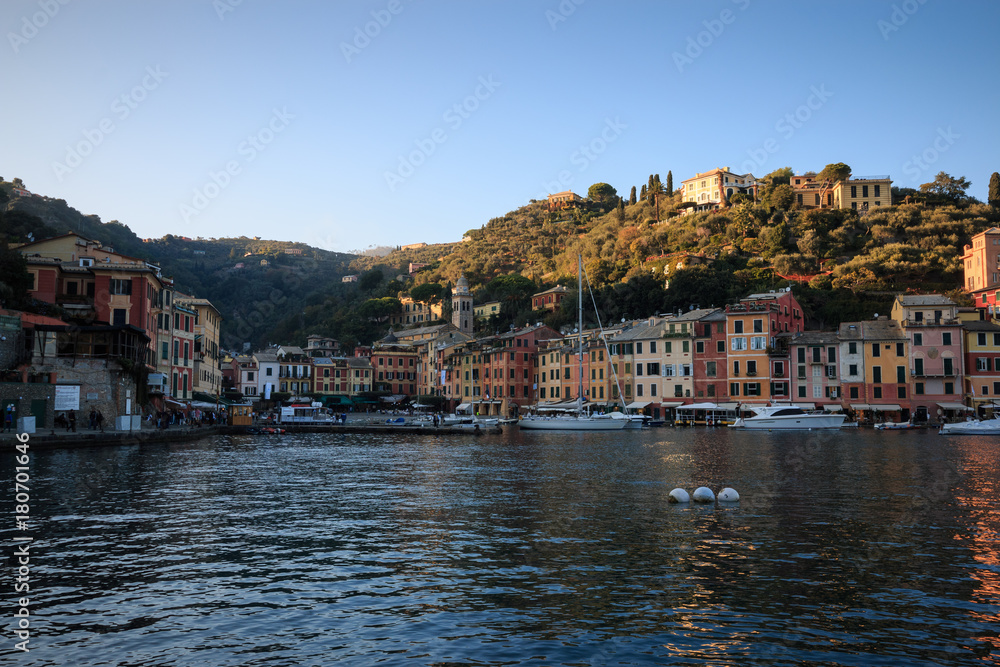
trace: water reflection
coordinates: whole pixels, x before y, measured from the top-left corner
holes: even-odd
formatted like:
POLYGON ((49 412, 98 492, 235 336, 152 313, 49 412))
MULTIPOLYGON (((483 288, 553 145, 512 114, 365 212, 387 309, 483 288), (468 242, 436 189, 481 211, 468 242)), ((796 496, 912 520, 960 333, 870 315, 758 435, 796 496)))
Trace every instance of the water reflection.
POLYGON ((23 664, 316 664, 408 661, 417 664, 623 664, 798 664, 873 664, 879 655, 888 664, 980 664, 999 632, 996 494, 998 452, 994 442, 906 432, 748 434, 724 429, 652 430, 624 434, 514 433, 485 437, 323 436, 223 438, 182 445, 35 453, 32 475, 39 537, 45 540, 37 560, 39 622, 46 641, 23 664), (735 506, 668 505, 665 495, 677 485, 691 490, 700 485, 737 488, 743 500, 735 506))

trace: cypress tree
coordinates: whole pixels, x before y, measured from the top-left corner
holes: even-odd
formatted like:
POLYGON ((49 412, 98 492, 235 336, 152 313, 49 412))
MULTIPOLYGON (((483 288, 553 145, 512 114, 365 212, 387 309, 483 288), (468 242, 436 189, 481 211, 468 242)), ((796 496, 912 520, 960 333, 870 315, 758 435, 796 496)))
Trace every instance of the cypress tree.
POLYGON ((994 207, 1000 208, 1000 173, 994 172, 990 177, 988 193, 988 203, 994 207))
POLYGON ((637 199, 636 196, 636 187, 632 185, 629 200, 629 204, 632 205, 636 204, 637 199))
POLYGON ((673 185, 672 172, 668 170, 667 178, 666 183, 666 192, 668 196, 672 196, 674 192, 673 185))
POLYGON ((640 199, 645 199, 646 197, 647 188, 646 185, 642 185, 641 188, 640 195, 640 199))

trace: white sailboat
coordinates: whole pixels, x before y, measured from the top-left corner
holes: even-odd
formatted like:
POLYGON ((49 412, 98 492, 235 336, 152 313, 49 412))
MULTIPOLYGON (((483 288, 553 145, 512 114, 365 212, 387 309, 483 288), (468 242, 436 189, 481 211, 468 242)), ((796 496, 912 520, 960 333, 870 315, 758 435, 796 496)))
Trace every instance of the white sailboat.
POLYGON ((603 431, 620 430, 636 426, 634 422, 621 412, 601 415, 590 415, 583 411, 583 349, 582 286, 583 280, 582 255, 578 255, 578 358, 579 362, 578 377, 578 392, 575 414, 546 417, 531 415, 523 417, 518 421, 518 427, 523 430, 576 431, 603 431))

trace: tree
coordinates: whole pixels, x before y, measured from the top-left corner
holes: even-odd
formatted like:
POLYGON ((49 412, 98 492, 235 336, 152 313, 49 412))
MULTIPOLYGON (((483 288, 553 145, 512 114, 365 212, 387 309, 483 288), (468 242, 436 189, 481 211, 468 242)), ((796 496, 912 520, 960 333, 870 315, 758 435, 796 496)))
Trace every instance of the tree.
POLYGON ((787 185, 790 184, 790 180, 794 173, 791 167, 783 167, 773 171, 761 179, 762 180, 767 182, 772 186, 783 184, 787 185))
POLYGON ((659 204, 660 198, 664 193, 663 187, 658 179, 653 181, 651 186, 647 192, 651 202, 655 207, 655 217, 657 222, 659 222, 659 204))
POLYGON ((772 185, 767 188, 765 195, 764 202, 769 207, 782 210, 790 210, 795 200, 795 193, 791 186, 787 184, 772 185))
POLYGON ((825 201, 826 192, 838 182, 849 179, 851 175, 851 168, 844 163, 832 163, 826 165, 822 171, 816 176, 817 180, 821 181, 820 202, 825 201))
POLYGON ((593 201, 600 203, 613 203, 617 195, 616 189, 609 184, 601 182, 591 185, 588 191, 588 197, 593 201))
POLYGON ((994 172, 991 176, 989 183, 988 196, 988 203, 995 208, 1000 208, 1000 173, 994 172))
POLYGON ((363 291, 372 291, 380 285, 384 278, 382 271, 376 268, 366 272, 359 277, 358 286, 363 291))
POLYGON ((646 193, 647 189, 646 185, 642 185, 640 193, 639 198, 644 200, 646 197, 646 193))
POLYGON ((427 303, 440 301, 443 297, 444 293, 444 289, 442 285, 438 283, 426 283, 413 287, 410 291, 410 297, 419 302, 427 303))
POLYGON ((970 181, 963 177, 953 177, 945 172, 941 171, 936 176, 934 181, 920 185, 921 192, 944 200, 950 203, 957 204, 961 204, 969 198, 965 191, 972 185, 970 181))
POLYGON ((637 200, 636 193, 636 187, 632 186, 629 199, 629 204, 632 205, 636 204, 637 200))
POLYGON ((666 182, 666 192, 668 196, 673 196, 674 193, 672 171, 668 171, 666 182))

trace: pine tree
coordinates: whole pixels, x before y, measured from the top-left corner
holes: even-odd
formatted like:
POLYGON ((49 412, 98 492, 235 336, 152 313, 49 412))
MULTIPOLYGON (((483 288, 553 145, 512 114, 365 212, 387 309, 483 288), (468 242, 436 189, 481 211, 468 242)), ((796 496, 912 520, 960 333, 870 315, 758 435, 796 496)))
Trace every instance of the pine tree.
POLYGON ((632 205, 636 204, 637 200, 636 195, 636 187, 632 186, 630 195, 629 200, 629 204, 632 205))
POLYGON ((1000 208, 1000 173, 994 172, 990 178, 988 192, 988 202, 992 207, 1000 208))
POLYGON ((673 185, 672 172, 668 170, 666 182, 666 193, 668 196, 672 196, 674 192, 673 185))

